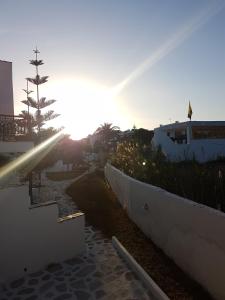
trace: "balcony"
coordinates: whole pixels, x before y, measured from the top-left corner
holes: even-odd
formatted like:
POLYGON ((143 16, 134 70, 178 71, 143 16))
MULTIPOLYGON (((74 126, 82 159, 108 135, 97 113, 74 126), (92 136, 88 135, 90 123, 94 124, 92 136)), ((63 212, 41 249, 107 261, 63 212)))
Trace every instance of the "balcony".
POLYGON ((19 116, 10 115, 6 115, 0 114, 0 140, 3 141, 11 141, 24 140, 28 140, 28 121, 23 118, 19 116))
POLYGON ((19 116, 10 115, 6 115, 0 114, 0 152, 3 153, 21 153, 25 152, 34 146, 31 138, 31 136, 28 131, 28 121, 23 118, 19 116))

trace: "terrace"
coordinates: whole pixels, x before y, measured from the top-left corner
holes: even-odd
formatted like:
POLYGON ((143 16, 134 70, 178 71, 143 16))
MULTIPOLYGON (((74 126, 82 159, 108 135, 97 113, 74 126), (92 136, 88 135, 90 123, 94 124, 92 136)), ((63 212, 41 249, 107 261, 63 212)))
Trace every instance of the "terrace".
POLYGON ((28 121, 26 120, 22 117, 14 115, 10 115, 0 114, 0 152, 3 153, 13 153, 11 154, 19 153, 23 153, 33 147, 33 142, 31 141, 31 137, 29 133, 28 126, 28 121))
MULTIPOLYGON (((5 218, 1 222, 2 228, 10 228, 10 233, 18 233, 18 228, 24 223, 23 237, 30 233, 29 238, 21 238, 22 246, 16 248, 21 249, 28 254, 15 257, 15 239, 18 243, 18 238, 12 238, 11 243, 3 233, 1 238, 6 237, 3 245, 13 243, 14 247, 3 247, 10 250, 5 265, 3 259, 0 263, 4 269, 0 275, 4 278, 10 266, 8 277, 0 287, 3 299, 36 299, 94 299, 144 299, 156 299, 142 283, 131 269, 118 254, 112 243, 111 239, 106 237, 98 230, 88 224, 84 225, 84 215, 80 213, 77 206, 65 192, 66 187, 74 183, 87 174, 85 171, 83 174, 73 179, 61 181, 53 181, 44 176, 43 181, 45 188, 40 195, 40 205, 32 205, 26 208, 29 201, 28 197, 19 203, 15 200, 13 204, 17 206, 15 212, 24 218, 18 220, 15 232, 10 225, 10 221, 5 218), (45 202, 53 199, 51 205, 45 202), (41 241, 41 248, 37 240, 41 241), (29 223, 24 221, 29 219, 29 223), (49 230, 54 227, 54 231, 49 230)), ((4 201, 4 190, 3 194, 2 209, 9 205, 9 201, 4 201)), ((17 186, 17 196, 20 188, 27 191, 27 187, 17 186)), ((16 223, 15 218, 11 217, 16 223)))
POLYGON ((28 136, 28 121, 23 118, 24 117, 14 115, 10 115, 0 114, 0 140, 3 141, 15 141, 23 139, 28 136))

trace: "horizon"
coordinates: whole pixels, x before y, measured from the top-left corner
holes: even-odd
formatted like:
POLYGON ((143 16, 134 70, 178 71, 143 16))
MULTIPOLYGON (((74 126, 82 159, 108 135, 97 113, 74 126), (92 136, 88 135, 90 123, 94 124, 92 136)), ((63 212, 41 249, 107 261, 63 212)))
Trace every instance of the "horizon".
POLYGON ((25 77, 34 75, 34 71, 28 60, 34 58, 32 50, 37 46, 41 53, 38 57, 46 63, 40 67, 40 75, 50 75, 48 83, 40 87, 41 95, 58 100, 51 108, 62 116, 47 124, 56 127, 66 126, 73 139, 79 139, 93 133, 101 123, 107 122, 120 127, 121 130, 132 129, 134 124, 139 128, 153 129, 161 124, 187 121, 188 102, 190 101, 193 109, 193 120, 224 120, 223 111, 225 107, 223 100, 225 96, 224 86, 225 72, 225 38, 224 34, 225 14, 224 1, 172 1, 167 3, 144 0, 138 3, 134 1, 115 2, 103 1, 68 1, 64 2, 54 1, 53 10, 51 3, 39 2, 40 10, 33 15, 34 1, 30 1, 29 5, 23 0, 17 10, 11 11, 13 1, 3 2, 0 16, 2 47, 0 60, 13 62, 13 78, 15 114, 26 108, 20 101, 25 99, 22 89, 26 87, 25 77))

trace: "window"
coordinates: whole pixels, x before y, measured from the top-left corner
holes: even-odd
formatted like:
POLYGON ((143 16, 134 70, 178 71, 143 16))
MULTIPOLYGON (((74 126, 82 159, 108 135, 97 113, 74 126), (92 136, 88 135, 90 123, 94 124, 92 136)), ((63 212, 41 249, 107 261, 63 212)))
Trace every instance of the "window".
POLYGON ((225 137, 225 126, 193 126, 192 129, 192 139, 224 139, 225 137))

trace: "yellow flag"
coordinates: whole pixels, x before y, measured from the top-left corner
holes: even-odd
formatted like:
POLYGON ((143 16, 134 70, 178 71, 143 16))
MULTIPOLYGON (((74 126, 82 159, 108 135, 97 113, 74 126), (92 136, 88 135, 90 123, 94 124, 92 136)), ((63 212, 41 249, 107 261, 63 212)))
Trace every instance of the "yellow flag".
POLYGON ((188 117, 191 121, 192 113, 192 108, 189 100, 188 114, 188 117))

